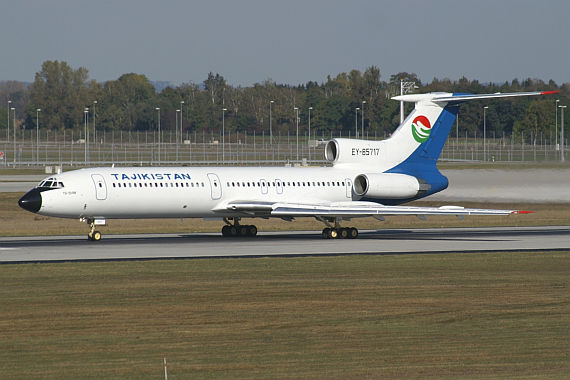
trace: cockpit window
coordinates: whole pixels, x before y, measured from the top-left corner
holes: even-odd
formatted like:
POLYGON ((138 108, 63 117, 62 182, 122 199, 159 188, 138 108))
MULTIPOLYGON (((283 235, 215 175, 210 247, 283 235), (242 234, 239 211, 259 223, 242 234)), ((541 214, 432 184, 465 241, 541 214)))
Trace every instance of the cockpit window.
POLYGON ((59 188, 63 188, 64 186, 63 182, 60 182, 58 181, 54 178, 47 178, 49 179, 43 181, 39 183, 38 187, 46 189, 46 188, 53 189, 59 188))

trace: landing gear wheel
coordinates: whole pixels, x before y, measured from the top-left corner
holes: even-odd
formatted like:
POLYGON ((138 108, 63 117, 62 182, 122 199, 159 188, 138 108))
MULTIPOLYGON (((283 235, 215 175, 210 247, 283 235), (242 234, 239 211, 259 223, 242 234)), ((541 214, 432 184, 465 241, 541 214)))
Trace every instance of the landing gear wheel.
POLYGON ((92 241, 100 241, 102 236, 101 232, 97 231, 94 231, 91 238, 92 241))
POLYGON ((322 238, 325 239, 329 239, 331 238, 330 234, 331 230, 329 227, 327 227, 322 230, 322 238))
POLYGON ((338 229, 334 228, 332 229, 331 229, 329 234, 330 238, 335 239, 337 239, 339 237, 339 233, 338 229))
POLYGON ((357 228, 353 227, 349 228, 348 229, 348 238, 353 239, 357 238, 359 233, 357 228))
POLYGON ((222 228, 222 237, 255 237, 258 231, 256 225, 240 225, 239 222, 240 218, 223 218, 226 223, 222 228))
POLYGON ((348 228, 341 228, 338 230, 339 234, 339 238, 344 239, 346 239, 349 235, 349 233, 348 228))
POLYGON ((253 237, 255 237, 257 234, 257 227, 254 225, 250 225, 252 226, 248 226, 248 236, 253 237))

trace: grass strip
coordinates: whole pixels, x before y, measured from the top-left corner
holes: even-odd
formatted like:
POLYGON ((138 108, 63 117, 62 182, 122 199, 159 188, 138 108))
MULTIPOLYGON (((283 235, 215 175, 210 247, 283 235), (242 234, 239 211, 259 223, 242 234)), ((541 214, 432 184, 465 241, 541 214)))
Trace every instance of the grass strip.
POLYGON ((540 252, 532 253, 490 253, 279 258, 7 265, 0 267, 0 372, 4 378, 19 379, 50 378, 97 378, 138 379, 163 377, 162 358, 169 360, 169 378, 318 378, 447 377, 492 378, 512 376, 562 378, 570 372, 570 252, 540 252))

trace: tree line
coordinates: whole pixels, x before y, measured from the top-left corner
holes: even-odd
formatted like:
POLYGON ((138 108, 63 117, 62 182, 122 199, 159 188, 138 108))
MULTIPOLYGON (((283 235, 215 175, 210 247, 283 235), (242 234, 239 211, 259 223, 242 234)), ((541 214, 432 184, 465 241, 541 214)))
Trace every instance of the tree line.
POLYGON ((303 85, 278 84, 270 79, 245 87, 229 85, 221 74, 210 73, 202 83, 184 83, 175 87, 168 87, 158 92, 146 76, 134 73, 125 74, 114 80, 102 83, 90 79, 86 68, 73 69, 64 61, 45 61, 31 85, 11 81, 0 83, 0 98, 6 98, 6 107, 0 107, 0 128, 6 129, 9 99, 17 112, 16 124, 27 129, 36 128, 37 109, 41 109, 39 128, 52 130, 75 129, 82 130, 87 112, 91 124, 95 116, 97 130, 149 131, 157 129, 159 113, 162 130, 174 130, 177 126, 185 132, 220 132, 223 120, 226 132, 268 133, 271 122, 274 135, 295 131, 298 111, 300 129, 306 132, 310 117, 311 135, 354 134, 357 124, 360 131, 364 119, 365 134, 381 136, 388 135, 399 125, 399 103, 389 99, 400 93, 400 81, 414 82, 418 92, 438 91, 468 93, 483 93, 549 90, 561 91, 560 96, 542 98, 530 97, 472 102, 463 105, 459 114, 460 129, 472 135, 481 132, 483 127, 483 107, 486 106, 486 128, 498 136, 516 134, 554 136, 556 98, 561 100, 559 104, 567 104, 570 97, 570 84, 557 85, 554 81, 545 82, 539 79, 513 80, 498 84, 493 83, 485 84, 464 77, 456 80, 434 78, 431 82, 423 83, 416 74, 403 72, 392 75, 386 81, 382 79, 380 69, 375 66, 327 77, 323 83, 310 81, 303 85))

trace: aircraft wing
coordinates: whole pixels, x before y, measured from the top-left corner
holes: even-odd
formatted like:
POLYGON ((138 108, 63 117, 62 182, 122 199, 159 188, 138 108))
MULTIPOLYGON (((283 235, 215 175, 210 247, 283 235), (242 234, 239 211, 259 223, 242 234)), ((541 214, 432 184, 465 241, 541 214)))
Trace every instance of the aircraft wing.
POLYGON ((387 206, 372 202, 329 202, 325 203, 317 202, 313 203, 271 202, 260 202, 232 201, 218 207, 213 211, 220 213, 232 212, 243 216, 278 217, 286 218, 301 217, 344 217, 348 218, 373 216, 378 217, 390 215, 415 215, 419 216, 434 215, 453 215, 457 216, 476 215, 505 215, 530 213, 529 211, 490 209, 484 209, 466 208, 458 206, 425 207, 409 206, 387 206))

